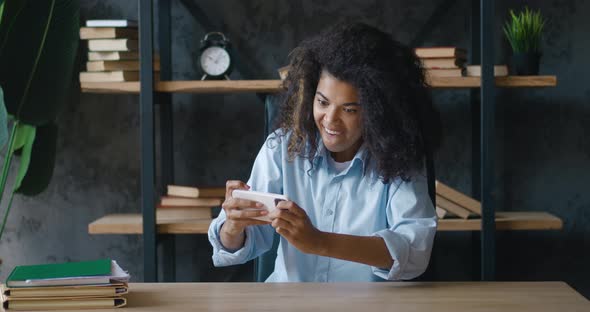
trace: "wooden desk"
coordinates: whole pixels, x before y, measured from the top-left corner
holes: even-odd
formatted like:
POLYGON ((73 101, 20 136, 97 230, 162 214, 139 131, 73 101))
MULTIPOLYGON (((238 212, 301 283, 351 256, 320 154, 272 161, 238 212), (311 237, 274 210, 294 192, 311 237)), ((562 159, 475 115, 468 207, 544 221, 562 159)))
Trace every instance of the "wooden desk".
POLYGON ((380 311, 418 311, 438 312, 477 311, 561 311, 590 311, 590 303, 566 284, 561 282, 543 283, 403 283, 300 284, 229 283, 207 284, 144 284, 132 285, 129 301, 129 308, 136 307, 142 311, 241 311, 245 310, 262 311, 306 311, 310 312, 325 311, 380 311))
POLYGON ((142 311, 177 311, 181 312, 208 311, 298 311, 315 312, 326 311, 401 312, 405 311, 424 312, 499 311, 505 312, 542 311, 572 312, 577 311, 590 312, 590 302, 563 282, 465 282, 423 283, 396 282, 392 283, 339 283, 325 284, 303 283, 280 283, 276 284, 254 283, 186 283, 130 284, 127 308, 108 310, 121 312, 142 311))

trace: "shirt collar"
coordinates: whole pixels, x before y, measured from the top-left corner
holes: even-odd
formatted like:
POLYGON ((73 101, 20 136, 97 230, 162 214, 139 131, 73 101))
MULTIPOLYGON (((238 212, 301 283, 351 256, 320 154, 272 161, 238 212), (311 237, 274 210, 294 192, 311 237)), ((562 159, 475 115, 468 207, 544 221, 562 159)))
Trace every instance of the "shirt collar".
MULTIPOLYGON (((351 166, 355 163, 359 161, 362 166, 363 172, 365 169, 368 152, 366 142, 363 142, 359 149, 353 158, 351 166)), ((315 159, 319 162, 323 159, 327 161, 328 151, 320 137, 318 140, 318 147, 315 155, 315 159)))

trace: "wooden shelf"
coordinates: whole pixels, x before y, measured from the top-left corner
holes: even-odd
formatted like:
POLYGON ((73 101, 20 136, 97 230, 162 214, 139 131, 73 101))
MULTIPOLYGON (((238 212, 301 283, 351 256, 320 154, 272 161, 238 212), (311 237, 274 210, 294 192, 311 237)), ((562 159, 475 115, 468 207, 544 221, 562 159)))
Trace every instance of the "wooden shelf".
MULTIPOLYGON (((556 76, 507 76, 503 77, 495 77, 496 87, 509 88, 544 87, 555 87, 557 84, 557 80, 556 76)), ((433 88, 480 88, 480 77, 431 77, 428 82, 433 88)))
MULTIPOLYGON (((160 81, 155 83, 155 91, 169 93, 175 92, 178 93, 207 93, 212 94, 217 93, 221 94, 234 93, 275 93, 280 91, 281 80, 232 80, 210 81, 160 81)), ((139 93, 140 82, 103 82, 81 83, 81 88, 82 92, 95 93, 139 93)))
MULTIPOLYGON (((233 80, 211 81, 199 81, 161 81, 155 83, 155 90, 159 92, 196 93, 275 93, 281 91, 281 80, 233 80)), ((496 83, 497 87, 512 88, 537 87, 555 87, 557 84, 556 76, 507 76, 505 77, 496 77, 496 83)), ((137 82, 93 82, 81 83, 81 88, 82 92, 91 93, 139 93, 139 88, 140 84, 137 82)), ((427 82, 434 88, 480 88, 480 77, 433 77, 427 82)))
MULTIPOLYGON (((142 214, 111 214, 103 217, 89 224, 88 229, 89 234, 143 234, 142 219, 142 214)), ((185 220, 158 220, 157 225, 157 232, 161 234, 206 234, 212 219, 187 219, 185 220)))
MULTIPOLYGON (((496 230, 557 230, 562 229, 563 225, 562 220, 555 216, 545 212, 496 212, 496 230)), ((439 220, 438 229, 440 231, 481 231, 481 218, 477 219, 470 219, 466 220, 462 219, 445 219, 439 220)))
MULTIPOLYGON (((496 212, 496 226, 497 230, 557 230, 562 228, 563 224, 560 219, 548 213, 542 212, 496 212)), ((103 217, 89 224, 88 229, 89 234, 142 234, 142 218, 141 214, 111 214, 103 217)), ((208 230, 211 220, 207 219, 189 219, 185 220, 170 220, 158 221, 157 228, 158 233, 163 234, 206 234, 208 230)), ((477 231, 481 230, 481 219, 444 219, 439 221, 438 231, 477 231)))

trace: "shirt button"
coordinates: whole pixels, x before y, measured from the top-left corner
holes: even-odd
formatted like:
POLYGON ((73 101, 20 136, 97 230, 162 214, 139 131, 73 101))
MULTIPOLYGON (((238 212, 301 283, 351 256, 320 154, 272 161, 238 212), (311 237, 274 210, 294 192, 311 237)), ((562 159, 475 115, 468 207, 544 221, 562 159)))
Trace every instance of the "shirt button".
POLYGON ((326 213, 327 216, 331 216, 333 213, 334 212, 330 209, 329 208, 326 212, 326 213))

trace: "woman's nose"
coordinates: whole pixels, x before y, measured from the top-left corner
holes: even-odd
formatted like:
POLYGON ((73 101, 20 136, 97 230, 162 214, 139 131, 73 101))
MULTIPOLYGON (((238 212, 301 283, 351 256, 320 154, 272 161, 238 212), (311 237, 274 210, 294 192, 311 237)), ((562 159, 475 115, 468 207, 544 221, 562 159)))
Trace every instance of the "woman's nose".
POLYGON ((324 120, 330 123, 331 123, 337 120, 338 118, 338 110, 333 107, 331 107, 327 109, 327 110, 324 117, 324 120))

